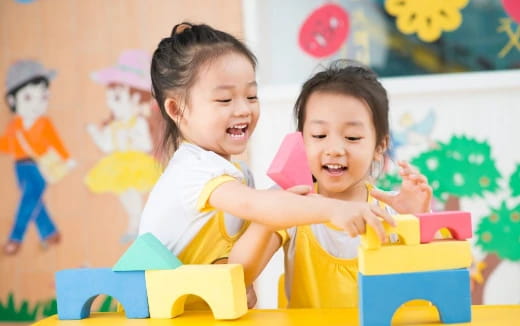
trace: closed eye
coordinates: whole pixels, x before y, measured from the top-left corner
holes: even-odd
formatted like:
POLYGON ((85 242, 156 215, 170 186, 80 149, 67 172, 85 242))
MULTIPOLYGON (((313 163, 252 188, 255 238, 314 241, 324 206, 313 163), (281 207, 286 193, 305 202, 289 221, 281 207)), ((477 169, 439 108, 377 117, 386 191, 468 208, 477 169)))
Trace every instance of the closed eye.
POLYGON ((231 99, 218 99, 214 101, 217 101, 215 102, 223 103, 227 103, 231 102, 231 99))
POLYGON ((346 137, 347 140, 352 141, 357 141, 363 138, 361 137, 346 137))
POLYGON ((249 100, 254 101, 258 100, 258 97, 256 96, 251 96, 246 98, 249 100))
POLYGON ((321 139, 326 137, 326 135, 320 135, 322 134, 318 135, 312 135, 313 138, 321 139))

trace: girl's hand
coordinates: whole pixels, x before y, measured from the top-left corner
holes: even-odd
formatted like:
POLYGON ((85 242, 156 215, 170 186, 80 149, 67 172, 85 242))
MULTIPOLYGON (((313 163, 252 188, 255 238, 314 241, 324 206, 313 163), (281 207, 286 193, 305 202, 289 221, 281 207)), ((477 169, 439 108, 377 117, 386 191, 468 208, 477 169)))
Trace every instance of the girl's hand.
POLYGON ((346 231, 351 237, 355 237, 366 232, 366 224, 371 225, 379 236, 382 242, 386 242, 386 234, 382 224, 384 220, 391 225, 395 227, 395 221, 386 210, 376 205, 363 202, 340 201, 344 206, 336 212, 334 219, 333 217, 330 222, 346 231))
POLYGON ((432 189, 428 184, 426 177, 419 172, 416 168, 412 166, 407 162, 403 161, 399 161, 398 163, 401 168, 399 172, 402 178, 401 188, 397 194, 393 194, 375 189, 370 194, 375 198, 386 203, 400 213, 412 214, 430 212, 431 208, 432 193, 432 189))
POLYGON ((310 194, 312 190, 309 186, 305 185, 298 185, 286 189, 286 191, 292 192, 292 193, 300 195, 306 195, 310 194))
POLYGON ((252 284, 246 288, 247 302, 248 309, 250 309, 254 308, 257 302, 257 298, 255 290, 252 284))

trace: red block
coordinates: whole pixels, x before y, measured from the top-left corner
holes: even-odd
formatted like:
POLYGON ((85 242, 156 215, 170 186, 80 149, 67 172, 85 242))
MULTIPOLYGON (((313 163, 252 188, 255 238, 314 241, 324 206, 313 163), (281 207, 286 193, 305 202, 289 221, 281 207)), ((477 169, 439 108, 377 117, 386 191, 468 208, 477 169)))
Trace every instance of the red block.
POLYGON ((459 211, 443 211, 445 212, 440 212, 420 214, 415 214, 419 220, 420 230, 420 243, 428 243, 432 241, 436 232, 442 228, 447 228, 450 232, 453 238, 457 240, 465 240, 472 237, 472 230, 471 215, 469 212, 459 211))
POLYGON ((268 170, 267 175, 281 187, 285 189, 298 185, 307 185, 311 187, 311 191, 313 191, 313 185, 312 176, 307 159, 302 134, 299 132, 295 132, 287 135, 284 139, 268 170))

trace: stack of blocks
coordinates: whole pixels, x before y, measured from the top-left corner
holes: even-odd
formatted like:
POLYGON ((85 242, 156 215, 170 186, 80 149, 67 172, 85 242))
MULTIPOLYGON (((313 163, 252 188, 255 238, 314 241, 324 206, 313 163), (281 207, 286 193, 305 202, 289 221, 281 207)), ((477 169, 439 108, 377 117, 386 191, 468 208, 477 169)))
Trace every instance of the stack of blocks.
POLYGON ((395 215, 396 228, 385 224, 385 232, 398 243, 382 244, 372 227, 367 228, 366 234, 361 237, 361 245, 358 252, 359 266, 358 284, 359 288, 359 317, 361 326, 390 325, 395 311, 403 304, 411 300, 420 299, 429 301, 437 307, 442 323, 456 323, 469 322, 471 318, 471 306, 469 268, 472 260, 469 240, 472 236, 471 219, 470 213, 455 211, 413 215, 395 215), (449 229, 453 239, 434 240, 434 234, 442 228, 449 229))
POLYGON ((247 303, 242 266, 234 264, 220 265, 184 265, 156 238, 152 234, 148 233, 139 237, 129 248, 112 269, 108 268, 87 268, 63 270, 56 273, 57 306, 59 319, 81 319, 89 317, 92 303, 98 295, 105 294, 117 299, 124 309, 127 318, 173 318, 183 313, 185 300, 189 294, 197 295, 205 300, 213 312, 215 319, 236 319, 247 313, 247 303))

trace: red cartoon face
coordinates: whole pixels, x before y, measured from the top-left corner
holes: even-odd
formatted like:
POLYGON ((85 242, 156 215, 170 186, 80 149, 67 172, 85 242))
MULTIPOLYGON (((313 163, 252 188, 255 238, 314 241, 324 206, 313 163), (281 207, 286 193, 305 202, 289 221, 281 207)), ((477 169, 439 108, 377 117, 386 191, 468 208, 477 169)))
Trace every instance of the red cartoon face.
POLYGON ((327 4, 314 11, 305 21, 300 29, 299 38, 299 45, 305 52, 316 58, 321 58, 329 56, 336 52, 346 40, 349 29, 349 18, 347 12, 340 6, 332 4, 327 4))

